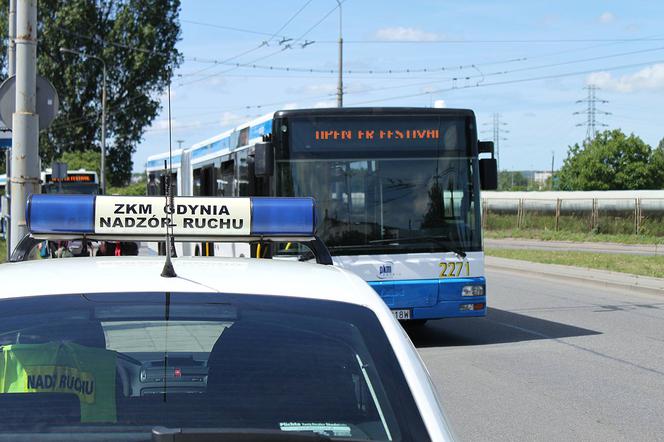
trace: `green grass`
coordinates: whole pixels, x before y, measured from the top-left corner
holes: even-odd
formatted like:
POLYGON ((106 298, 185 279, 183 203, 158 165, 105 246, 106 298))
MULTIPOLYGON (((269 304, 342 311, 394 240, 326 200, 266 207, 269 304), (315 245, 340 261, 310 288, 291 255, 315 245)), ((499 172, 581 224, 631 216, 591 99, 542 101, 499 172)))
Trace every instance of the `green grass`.
POLYGON ((487 238, 498 239, 510 238, 531 239, 555 241, 594 242, 608 242, 628 244, 664 244, 664 237, 659 236, 624 234, 581 233, 576 232, 530 229, 515 229, 485 230, 483 235, 487 238))
MULTIPOLYGON (((591 212, 578 212, 563 214, 559 217, 558 231, 573 234, 621 235, 628 236, 635 235, 635 219, 632 211, 626 211, 611 214, 599 211, 597 222, 595 226, 591 225, 591 212)), ((532 230, 537 231, 556 231, 555 217, 550 214, 536 211, 529 211, 521 216, 520 221, 515 214, 494 213, 489 212, 484 221, 485 230, 506 230, 515 229, 518 224, 519 230, 526 231, 532 230)), ((662 237, 664 243, 664 216, 657 214, 644 213, 640 221, 639 236, 662 237)))
POLYGON ((664 256, 642 256, 580 252, 572 251, 568 252, 552 251, 497 249, 490 248, 485 250, 486 255, 549 264, 557 264, 612 271, 647 276, 664 278, 664 256))
POLYGON ((6 260, 6 243, 4 240, 0 239, 0 263, 4 263, 6 260))

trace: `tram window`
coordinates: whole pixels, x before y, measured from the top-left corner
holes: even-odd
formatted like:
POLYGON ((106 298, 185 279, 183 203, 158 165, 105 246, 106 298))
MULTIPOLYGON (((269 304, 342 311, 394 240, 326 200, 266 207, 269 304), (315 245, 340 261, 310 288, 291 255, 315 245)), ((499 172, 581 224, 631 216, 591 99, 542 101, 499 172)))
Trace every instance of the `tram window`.
POLYGON ((217 196, 225 196, 227 197, 234 196, 234 192, 233 185, 235 174, 235 161, 231 159, 222 162, 220 169, 220 175, 217 181, 217 196))
POLYGON ((246 149, 237 153, 237 174, 238 196, 249 196, 250 192, 249 183, 248 153, 246 149))
POLYGON ((200 196, 201 194, 201 182, 202 170, 200 169, 194 169, 193 174, 193 195, 196 196, 200 196))
POLYGON ((178 195, 177 187, 177 173, 172 173, 171 176, 170 180, 173 197, 178 195))
POLYGON ((157 196, 161 195, 161 177, 154 173, 150 173, 148 180, 148 196, 157 196))
POLYGON ((244 146, 248 144, 249 127, 248 127, 241 129, 239 133, 238 143, 237 147, 244 146))

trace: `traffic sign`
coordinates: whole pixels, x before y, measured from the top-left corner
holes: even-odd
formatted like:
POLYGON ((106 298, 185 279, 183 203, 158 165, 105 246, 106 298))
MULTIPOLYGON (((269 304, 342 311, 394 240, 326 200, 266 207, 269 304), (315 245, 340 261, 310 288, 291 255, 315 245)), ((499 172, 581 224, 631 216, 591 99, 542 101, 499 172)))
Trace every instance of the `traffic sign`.
MULTIPOLYGON (((52 84, 46 78, 37 75, 36 80, 36 112, 39 116, 39 129, 45 129, 50 125, 57 115, 59 108, 59 100, 57 92, 52 84)), ((15 99, 16 91, 16 82, 15 75, 6 79, 0 86, 0 119, 8 128, 12 129, 12 115, 16 109, 16 103, 15 99)))

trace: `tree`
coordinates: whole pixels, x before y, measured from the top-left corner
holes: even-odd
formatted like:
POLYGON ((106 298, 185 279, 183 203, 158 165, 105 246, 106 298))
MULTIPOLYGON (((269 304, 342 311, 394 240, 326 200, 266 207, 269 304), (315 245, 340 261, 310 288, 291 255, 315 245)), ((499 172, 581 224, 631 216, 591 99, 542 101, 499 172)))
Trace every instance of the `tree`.
POLYGON ((147 180, 144 174, 141 174, 139 179, 135 183, 132 178, 132 183, 128 185, 120 187, 109 187, 107 190, 107 194, 110 195, 139 196, 145 196, 147 192, 147 180))
POLYGON ((652 149, 638 137, 632 134, 627 137, 620 129, 599 132, 594 139, 581 145, 577 144, 569 147, 568 154, 558 175, 559 179, 558 186, 560 190, 620 190, 651 189, 655 184, 656 179, 651 162, 653 155, 652 149))
POLYGON ((521 172, 517 171, 499 171, 499 182, 498 189, 501 191, 520 191, 527 190, 529 185, 528 180, 521 172))
MULTIPOLYGON (((60 113, 49 129, 40 134, 40 155, 44 164, 49 164, 66 152, 85 151, 100 151, 101 125, 102 64, 97 60, 60 52, 59 48, 64 47, 99 57, 106 62, 108 77, 107 119, 107 171, 109 184, 117 186, 128 183, 132 169, 131 157, 146 128, 158 114, 160 104, 158 98, 165 90, 183 58, 175 47, 180 35, 179 20, 180 0, 40 0, 38 7, 38 72, 53 83, 60 97, 60 113)), ((0 10, 0 33, 7 35, 7 8, 5 4, 0 10)), ((3 39, 0 61, 4 73, 6 73, 6 43, 3 39)))
POLYGON ((664 137, 659 143, 657 148, 653 150, 650 164, 651 172, 653 180, 653 189, 664 189, 664 137))
POLYGON ((100 153, 96 151, 87 150, 85 151, 69 151, 63 153, 59 161, 67 164, 68 170, 84 169, 99 172, 100 170, 100 153))

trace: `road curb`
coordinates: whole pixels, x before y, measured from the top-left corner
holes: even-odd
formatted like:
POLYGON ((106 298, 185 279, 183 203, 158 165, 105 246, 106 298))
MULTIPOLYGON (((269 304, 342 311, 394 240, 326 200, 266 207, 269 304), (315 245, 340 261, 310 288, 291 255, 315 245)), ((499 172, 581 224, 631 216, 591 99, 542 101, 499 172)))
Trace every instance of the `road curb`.
POLYGON ((487 256, 485 260, 486 267, 516 272, 529 274, 533 274, 555 278, 564 278, 564 280, 573 280, 601 286, 634 291, 638 291, 642 293, 664 296, 664 279, 623 273, 554 264, 546 264, 527 261, 487 256))

